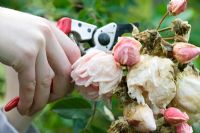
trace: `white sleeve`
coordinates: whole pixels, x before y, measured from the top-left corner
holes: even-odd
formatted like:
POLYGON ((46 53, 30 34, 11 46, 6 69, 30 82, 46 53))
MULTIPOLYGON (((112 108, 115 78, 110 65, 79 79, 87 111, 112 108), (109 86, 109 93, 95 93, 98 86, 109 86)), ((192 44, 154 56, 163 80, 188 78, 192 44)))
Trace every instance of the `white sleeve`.
POLYGON ((3 112, 2 113, 2 109, 0 109, 0 133, 18 133, 18 131, 8 122, 7 118, 3 112))

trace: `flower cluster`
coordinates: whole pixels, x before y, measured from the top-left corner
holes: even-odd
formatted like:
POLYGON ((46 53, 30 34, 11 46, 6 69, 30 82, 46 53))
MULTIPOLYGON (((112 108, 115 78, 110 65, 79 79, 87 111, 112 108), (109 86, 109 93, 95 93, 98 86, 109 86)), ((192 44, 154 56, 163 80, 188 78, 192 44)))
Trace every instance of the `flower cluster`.
MULTIPOLYGON (((78 85, 78 90, 87 98, 95 100, 102 99, 111 99, 112 95, 119 94, 121 95, 117 95, 123 104, 123 115, 124 116, 113 122, 109 130, 109 133, 131 132, 151 132, 149 131, 164 132, 167 130, 170 132, 185 133, 192 133, 192 127, 189 125, 196 121, 194 117, 200 114, 200 106, 199 102, 200 88, 200 78, 199 73, 191 62, 197 58, 200 53, 200 48, 192 44, 188 43, 190 35, 191 26, 188 22, 178 19, 174 20, 169 28, 159 29, 161 24, 164 19, 163 18, 156 30, 146 30, 132 35, 132 37, 120 37, 112 50, 107 53, 99 50, 91 49, 74 64, 73 63, 71 76, 76 85, 78 85), (162 37, 160 33, 166 30, 171 30, 175 36, 168 42, 169 38, 162 37)), ((187 0, 171 0, 167 6, 168 10, 167 15, 178 15, 186 9, 187 4, 187 0)))

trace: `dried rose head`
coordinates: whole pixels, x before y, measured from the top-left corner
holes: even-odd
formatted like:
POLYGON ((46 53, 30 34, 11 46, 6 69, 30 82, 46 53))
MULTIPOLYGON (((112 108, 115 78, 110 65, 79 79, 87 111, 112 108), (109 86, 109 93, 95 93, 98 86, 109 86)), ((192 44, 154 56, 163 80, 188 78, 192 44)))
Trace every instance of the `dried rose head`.
POLYGON ((187 122, 189 120, 189 116, 184 112, 184 113, 182 112, 178 109, 173 107, 169 107, 169 108, 165 110, 163 115, 164 115, 165 120, 169 123, 173 125, 179 124, 185 122, 187 122))
POLYGON ((177 60, 181 63, 186 64, 184 63, 188 63, 190 62, 196 58, 197 58, 200 53, 200 48, 194 45, 187 43, 181 42, 177 42, 172 45, 174 45, 173 48, 173 55, 176 59, 177 60))
POLYGON ((102 96, 107 94, 109 93, 119 85, 117 84, 121 81, 122 75, 122 70, 116 64, 114 58, 112 54, 108 54, 102 51, 98 50, 90 50, 87 54, 78 59, 72 66, 72 69, 71 76, 76 85, 81 86, 83 90, 79 91, 85 93, 86 93, 85 97, 90 98, 90 96, 93 100, 96 96, 97 98, 96 92, 98 92, 98 96, 102 96), (92 89, 93 91, 90 90, 92 89))
POLYGON ((190 127, 187 123, 183 123, 176 126, 176 133, 192 133, 193 131, 191 125, 190 127))
POLYGON ((122 117, 119 118, 119 119, 112 122, 108 131, 108 133, 129 133, 129 126, 127 121, 122 117))
POLYGON ((173 103, 175 107, 181 108, 189 114, 192 113, 192 114, 196 114, 200 113, 200 103, 199 105, 200 97, 200 79, 199 72, 193 69, 194 68, 188 65, 184 70, 184 71, 177 74, 177 79, 176 84, 177 88, 177 92, 173 103))
POLYGON ((137 64, 130 68, 130 69, 127 75, 127 79, 128 93, 131 99, 136 99, 139 104, 144 104, 148 101, 150 104, 152 108, 154 113, 159 113, 159 109, 166 108, 166 107, 172 100, 175 96, 176 92, 176 86, 174 80, 174 67, 173 69, 174 64, 170 59, 166 58, 157 57, 157 56, 142 55, 141 57, 141 61, 137 64))
POLYGON ((128 104, 124 109, 124 113, 123 111, 124 117, 127 121, 128 121, 129 125, 133 126, 135 130, 142 132, 145 132, 152 131, 156 130, 156 125, 152 110, 151 110, 147 104, 143 105, 135 105, 134 103, 130 103, 132 104, 128 104))
POLYGON ((132 66, 133 65, 139 62, 140 60, 140 49, 142 45, 141 44, 141 43, 133 38, 129 37, 119 37, 117 44, 114 46, 113 50, 115 61, 122 65, 132 66))
POLYGON ((187 22, 189 21, 184 21, 178 18, 176 19, 172 22, 172 30, 175 34, 176 43, 177 42, 188 42, 190 38, 191 28, 193 27, 187 22))
POLYGON ((169 12, 173 15, 174 15, 174 16, 179 14, 183 12, 187 7, 187 0, 171 0, 167 6, 169 12))

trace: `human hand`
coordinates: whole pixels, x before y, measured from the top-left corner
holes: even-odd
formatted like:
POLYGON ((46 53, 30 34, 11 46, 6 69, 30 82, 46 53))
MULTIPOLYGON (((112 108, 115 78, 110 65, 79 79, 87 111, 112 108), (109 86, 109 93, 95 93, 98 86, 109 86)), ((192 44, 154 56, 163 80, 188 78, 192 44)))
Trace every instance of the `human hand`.
POLYGON ((18 110, 21 114, 26 115, 30 115, 40 110, 46 105, 48 101, 53 101, 66 95, 70 90, 70 81, 71 65, 80 57, 80 53, 79 49, 74 42, 72 42, 69 38, 46 19, 35 16, 29 14, 16 11, 4 8, 0 8, 0 30, 1 28, 0 38, 2 38, 0 41, 0 61, 5 64, 13 67, 18 74, 19 86, 19 94, 20 98, 18 106, 18 110), (52 78, 53 80, 53 89, 51 94, 50 89, 52 78))

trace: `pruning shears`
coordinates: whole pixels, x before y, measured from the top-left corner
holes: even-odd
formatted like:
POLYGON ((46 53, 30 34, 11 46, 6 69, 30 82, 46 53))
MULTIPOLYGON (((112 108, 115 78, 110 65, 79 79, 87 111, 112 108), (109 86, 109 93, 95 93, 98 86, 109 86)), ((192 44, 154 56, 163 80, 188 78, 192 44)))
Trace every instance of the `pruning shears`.
MULTIPOLYGON (((69 35, 78 45, 83 55, 84 54, 85 54, 87 50, 87 48, 85 48, 83 44, 87 42, 90 46, 90 48, 93 48, 101 50, 106 52, 111 50, 113 48, 117 41, 118 37, 119 37, 125 33, 132 33, 133 30, 139 26, 139 23, 132 23, 122 24, 118 24, 114 22, 107 24, 99 28, 95 25, 81 21, 65 17, 63 18, 61 18, 57 23, 57 27, 67 35, 69 35)), ((9 102, 5 105, 4 109, 6 112, 11 110, 17 106, 19 101, 19 96, 18 96, 14 98, 9 102)))
POLYGON ((66 34, 68 35, 72 35, 74 39, 77 43, 82 52, 84 53, 87 50, 81 45, 87 42, 90 46, 90 48, 94 48, 105 51, 110 51, 113 47, 117 41, 118 37, 124 34, 125 33, 130 33, 136 28, 139 26, 139 23, 134 23, 118 24, 113 22, 105 25, 99 28, 95 25, 81 21, 65 17, 60 19, 57 24, 57 27, 61 30, 66 34))

